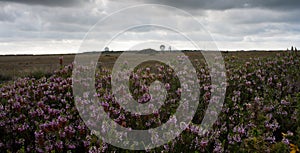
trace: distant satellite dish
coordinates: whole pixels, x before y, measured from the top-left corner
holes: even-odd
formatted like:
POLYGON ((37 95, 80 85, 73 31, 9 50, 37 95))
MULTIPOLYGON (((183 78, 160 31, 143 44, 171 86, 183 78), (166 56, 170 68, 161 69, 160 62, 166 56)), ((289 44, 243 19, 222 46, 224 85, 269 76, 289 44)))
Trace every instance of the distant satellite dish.
POLYGON ((160 47, 161 51, 164 51, 165 49, 165 45, 161 45, 160 47))
POLYGON ((104 50, 106 51, 109 51, 109 48, 107 47, 106 46, 104 50))

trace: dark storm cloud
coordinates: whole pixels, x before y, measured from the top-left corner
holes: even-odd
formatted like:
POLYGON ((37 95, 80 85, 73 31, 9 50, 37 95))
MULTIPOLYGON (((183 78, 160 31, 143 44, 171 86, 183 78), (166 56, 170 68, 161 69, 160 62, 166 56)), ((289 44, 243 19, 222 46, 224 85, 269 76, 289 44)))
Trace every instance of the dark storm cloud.
POLYGON ((0 2, 12 2, 25 4, 32 5, 36 5, 53 6, 59 6, 66 7, 78 5, 82 4, 86 2, 88 2, 88 0, 0 0, 0 2))
POLYGON ((144 2, 151 3, 156 3, 168 5, 180 8, 193 9, 204 9, 221 10, 237 8, 249 8, 258 7, 272 9, 280 9, 285 10, 292 9, 296 9, 300 8, 300 1, 298 0, 144 0, 144 2))
MULTIPOLYGON (((61 51, 69 51, 69 47, 76 49, 77 41, 81 42, 85 35, 94 24, 111 13, 127 7, 139 4, 150 3, 163 4, 176 7, 185 10, 194 16, 213 36, 219 46, 228 49, 247 49, 259 47, 269 49, 273 47, 284 48, 287 46, 300 44, 300 18, 298 17, 300 13, 300 0, 0 0, 0 50, 10 50, 13 52, 16 50, 37 50, 31 46, 33 44, 44 50, 55 50, 48 45, 56 46, 61 51), (24 45, 19 46, 20 42, 24 45), (260 42, 260 44, 254 43, 260 42)), ((185 33, 189 33, 199 37, 197 31, 198 25, 189 24, 189 18, 182 16, 177 16, 174 10, 171 7, 169 10, 159 9, 151 10, 148 12, 138 13, 141 11, 135 11, 118 16, 117 19, 109 24, 99 26, 99 41, 102 41, 101 36, 119 32, 118 24, 128 24, 128 16, 135 19, 133 24, 139 24, 152 20, 149 16, 155 19, 159 23, 169 22, 183 27, 185 33)), ((143 27, 134 29, 126 35, 128 38, 126 44, 139 38, 159 40, 165 33, 149 27, 143 27), (151 34, 146 37, 147 33, 151 34)))

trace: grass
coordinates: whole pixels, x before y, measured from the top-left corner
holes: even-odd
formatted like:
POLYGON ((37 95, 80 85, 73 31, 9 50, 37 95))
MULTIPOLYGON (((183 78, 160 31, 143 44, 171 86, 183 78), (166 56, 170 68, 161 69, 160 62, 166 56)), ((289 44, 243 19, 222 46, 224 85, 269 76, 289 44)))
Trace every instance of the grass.
MULTIPOLYGON (((74 61, 75 55, 69 54, 71 55, 19 55, 13 56, 15 55, 0 56, 0 83, 2 83, 10 80, 14 80, 20 77, 32 76, 36 78, 40 78, 44 76, 48 76, 56 70, 60 68, 59 61, 59 57, 64 56, 63 63, 65 65, 71 64, 74 61)), ((230 62, 225 60, 233 57, 237 58, 239 62, 249 61, 253 58, 258 58, 273 57, 281 51, 231 51, 229 52, 222 52, 224 59, 226 64, 230 62)), ((115 62, 122 53, 123 52, 105 52, 101 54, 99 59, 101 67, 105 67, 109 69, 113 67, 115 62)), ((187 51, 183 52, 189 57, 192 62, 198 59, 203 59, 201 52, 187 51)))

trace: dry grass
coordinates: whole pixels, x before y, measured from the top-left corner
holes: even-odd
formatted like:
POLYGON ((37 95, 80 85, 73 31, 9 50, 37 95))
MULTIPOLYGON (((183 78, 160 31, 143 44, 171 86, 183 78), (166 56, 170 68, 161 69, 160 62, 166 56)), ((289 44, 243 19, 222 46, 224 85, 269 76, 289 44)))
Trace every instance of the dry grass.
MULTIPOLYGON (((75 55, 20 55, 16 56, 11 55, 7 56, 0 56, 0 82, 1 84, 1 79, 5 81, 6 80, 15 79, 19 77, 29 76, 33 74, 38 74, 42 73, 47 74, 52 73, 56 70, 60 68, 59 57, 63 56, 63 64, 66 65, 70 64, 74 61, 75 55)), ((239 52, 224 52, 222 53, 225 58, 228 57, 234 56, 242 61, 252 60, 250 58, 262 58, 275 56, 280 51, 274 51, 270 52, 266 51, 249 51, 245 52, 241 51, 239 52)), ((121 54, 121 52, 116 52, 114 53, 103 53, 99 59, 101 66, 111 69, 113 67, 114 63, 121 54)), ((192 61, 203 58, 201 53, 199 52, 186 51, 185 53, 190 59, 192 61)))

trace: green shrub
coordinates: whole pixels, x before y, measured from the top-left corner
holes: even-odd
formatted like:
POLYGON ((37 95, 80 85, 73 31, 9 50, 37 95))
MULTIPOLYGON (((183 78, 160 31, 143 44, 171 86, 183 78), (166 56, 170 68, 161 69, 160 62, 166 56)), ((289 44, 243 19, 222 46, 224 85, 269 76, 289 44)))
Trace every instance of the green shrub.
POLYGON ((35 79, 39 79, 43 77, 46 77, 47 78, 51 76, 52 74, 48 72, 44 72, 40 70, 36 71, 35 71, 29 74, 28 77, 35 78, 35 79))
POLYGON ((0 84, 4 82, 12 80, 12 77, 8 76, 9 75, 0 74, 0 84))
POLYGON ((272 144, 271 151, 273 153, 288 153, 289 151, 289 147, 285 144, 281 142, 279 142, 277 143, 273 145, 272 144))

